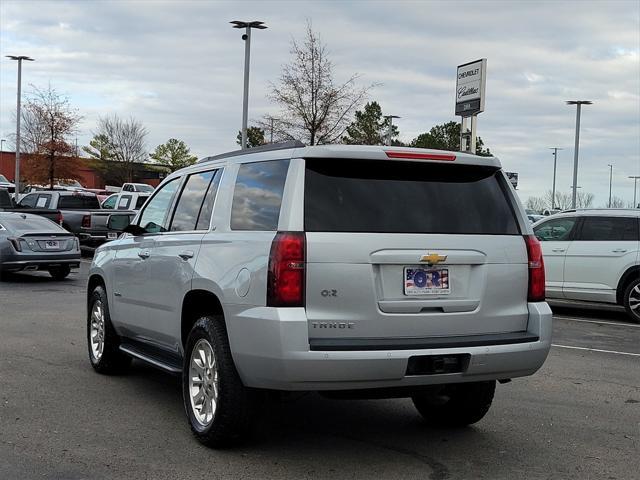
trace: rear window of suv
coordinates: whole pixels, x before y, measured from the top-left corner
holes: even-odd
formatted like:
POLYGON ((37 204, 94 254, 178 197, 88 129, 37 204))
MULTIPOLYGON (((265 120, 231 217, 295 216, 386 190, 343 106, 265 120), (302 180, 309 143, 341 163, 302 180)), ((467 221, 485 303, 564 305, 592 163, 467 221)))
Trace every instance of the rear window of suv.
POLYGON ((492 167, 411 162, 319 159, 307 159, 306 164, 305 187, 305 230, 321 232, 437 233, 464 234, 520 235, 515 215, 506 194, 506 185, 502 172, 492 167))

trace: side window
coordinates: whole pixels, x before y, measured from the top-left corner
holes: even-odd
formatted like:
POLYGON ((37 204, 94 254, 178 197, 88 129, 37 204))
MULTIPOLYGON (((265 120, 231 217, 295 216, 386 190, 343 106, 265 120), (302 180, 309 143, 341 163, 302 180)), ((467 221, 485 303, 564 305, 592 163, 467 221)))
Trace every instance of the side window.
POLYGON ((217 171, 213 170, 211 171, 201 172, 189 175, 178 201, 170 228, 171 231, 188 231, 197 229, 198 219, 211 182, 217 171))
POLYGON ((49 207, 51 200, 51 195, 49 194, 39 194, 36 203, 36 208, 49 208, 49 207))
POLYGON ((36 201, 37 197, 37 194, 30 194, 21 199, 19 203, 21 206, 31 208, 35 208, 36 201))
POLYGON ((177 189, 180 183, 180 178, 178 177, 171 180, 159 189, 146 206, 142 213, 138 222, 139 226, 145 229, 147 233, 157 233, 167 231, 167 215, 177 189))
POLYGON ((199 216, 196 228, 198 230, 208 230, 210 225, 213 209, 218 187, 222 174, 222 170, 218 170, 209 185, 199 216))
POLYGON ((576 222, 576 218, 558 218, 545 222, 534 229, 534 232, 539 241, 568 241, 576 222))
POLYGON ((116 195, 112 196, 111 196, 104 200, 102 204, 102 208, 107 209, 114 209, 116 204, 117 196, 116 195))
POLYGON ((244 164, 240 166, 234 192, 231 216, 231 230, 275 231, 277 229, 284 186, 290 160, 277 160, 244 164))
POLYGON ((624 217, 593 217, 589 216, 584 218, 582 228, 577 240, 586 241, 623 241, 638 240, 638 222, 636 218, 624 217))
POLYGON ((124 195, 119 198, 117 209, 123 209, 125 210, 129 208, 130 203, 131 199, 131 195, 124 195))
POLYGON ((135 210, 139 210, 143 206, 145 202, 148 198, 148 195, 139 195, 136 201, 135 210))

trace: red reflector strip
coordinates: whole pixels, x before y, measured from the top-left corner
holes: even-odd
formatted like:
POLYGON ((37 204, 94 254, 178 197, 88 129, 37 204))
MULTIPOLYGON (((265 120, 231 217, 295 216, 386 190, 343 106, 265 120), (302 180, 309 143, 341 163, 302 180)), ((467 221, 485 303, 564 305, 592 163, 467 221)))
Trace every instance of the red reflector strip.
POLYGON ((386 155, 390 158, 415 159, 435 160, 442 161, 453 161, 456 159, 456 155, 450 154, 441 154, 425 153, 401 151, 385 151, 386 155))

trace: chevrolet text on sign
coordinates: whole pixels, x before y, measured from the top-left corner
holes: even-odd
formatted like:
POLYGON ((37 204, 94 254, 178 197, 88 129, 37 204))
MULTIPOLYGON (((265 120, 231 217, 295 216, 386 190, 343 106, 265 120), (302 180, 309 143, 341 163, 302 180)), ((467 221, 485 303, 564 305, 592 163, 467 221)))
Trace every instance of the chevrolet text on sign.
POLYGON ((484 103, 486 79, 486 59, 483 59, 458 66, 457 70, 456 91, 456 115, 470 116, 484 111, 484 103))

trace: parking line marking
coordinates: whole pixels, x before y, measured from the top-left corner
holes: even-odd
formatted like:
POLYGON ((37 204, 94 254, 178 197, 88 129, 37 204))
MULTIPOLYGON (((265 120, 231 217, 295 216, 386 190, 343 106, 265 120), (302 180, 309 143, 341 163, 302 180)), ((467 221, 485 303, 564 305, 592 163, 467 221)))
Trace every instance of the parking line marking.
POLYGON ((636 328, 640 328, 640 324, 636 324, 616 322, 603 321, 582 319, 582 318, 569 317, 557 315, 552 316, 556 319, 573 321, 587 323, 601 324, 617 326, 631 327, 636 328))
POLYGON ((552 344, 553 347, 582 350, 602 353, 606 353, 631 356, 636 356, 640 357, 640 353, 621 352, 617 351, 606 350, 589 348, 585 347, 571 346, 556 344, 552 344))

